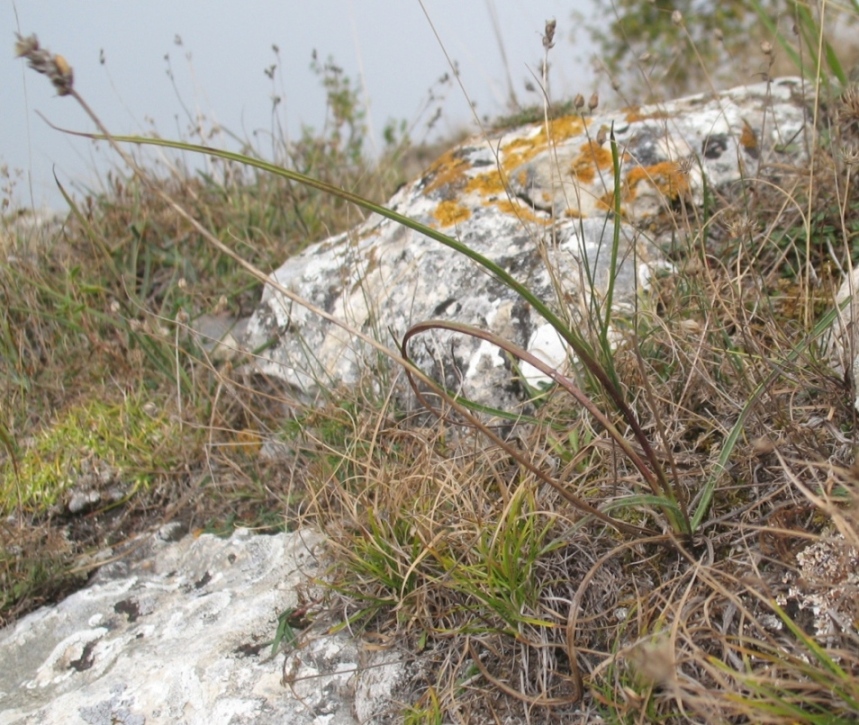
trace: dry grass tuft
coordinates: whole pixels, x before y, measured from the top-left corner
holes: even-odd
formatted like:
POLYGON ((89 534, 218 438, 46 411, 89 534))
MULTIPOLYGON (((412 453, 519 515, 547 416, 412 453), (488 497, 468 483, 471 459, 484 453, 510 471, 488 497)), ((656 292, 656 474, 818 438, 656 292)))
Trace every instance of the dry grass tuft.
MULTIPOLYGON (((348 435, 333 446, 313 435, 304 454, 317 462, 306 482, 312 492, 307 512, 331 537, 336 566, 332 587, 343 595, 351 626, 373 641, 394 642, 407 651, 421 653, 422 668, 403 700, 413 704, 432 694, 441 709, 468 721, 530 717, 533 722, 558 721, 608 709, 624 720, 645 714, 655 720, 711 722, 739 718, 781 723, 801 713, 854 711, 858 702, 854 599, 856 550, 837 537, 825 508, 808 499, 810 491, 827 491, 830 508, 839 512, 848 498, 844 470, 837 475, 830 462, 851 460, 853 450, 847 442, 825 448, 829 458, 821 461, 821 443, 837 420, 821 423, 825 408, 801 404, 807 379, 798 375, 775 396, 762 400, 747 443, 720 486, 710 521, 689 546, 661 541, 620 541, 616 534, 583 519, 550 488, 517 470, 508 455, 488 447, 477 435, 452 436, 446 425, 419 428, 382 410, 370 418, 340 417, 348 435), (810 579, 800 563, 810 545, 833 540, 838 562, 810 579), (832 601, 825 640, 821 651, 811 607, 841 579, 847 589, 832 601), (784 410, 802 410, 786 421, 784 410)), ((557 435, 558 410, 550 403, 543 412, 547 421, 519 439, 534 461, 559 467, 572 490, 608 501, 634 485, 633 475, 582 419, 565 421, 564 432, 591 441, 566 465, 546 443, 557 435)), ((681 406, 668 412, 672 393, 695 375, 671 377, 656 392, 666 403, 666 428, 679 433, 672 440, 675 458, 690 492, 714 464, 729 423, 731 396, 709 414, 681 406)), ((672 340, 674 351, 689 354, 701 341, 672 340)), ((855 541, 853 519, 840 515, 840 527, 855 541)))

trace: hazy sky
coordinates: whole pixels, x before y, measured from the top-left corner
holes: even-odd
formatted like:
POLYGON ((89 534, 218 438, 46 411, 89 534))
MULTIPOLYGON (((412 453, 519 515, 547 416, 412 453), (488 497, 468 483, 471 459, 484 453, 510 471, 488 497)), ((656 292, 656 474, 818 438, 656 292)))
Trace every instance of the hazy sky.
POLYGON ((541 36, 546 19, 557 19, 556 47, 551 51, 553 95, 558 98, 594 90, 587 33, 574 31, 573 12, 591 13, 591 0, 423 0, 432 24, 417 0, 134 0, 0 0, 0 26, 7 51, 0 50, 0 163, 22 172, 14 190, 17 204, 63 206, 52 173, 68 186, 98 188, 96 169, 103 170, 118 161, 107 148, 51 130, 36 112, 60 127, 89 131, 94 128, 71 98, 58 98, 48 80, 27 69, 24 62, 14 58, 14 32, 37 35, 42 46, 64 56, 75 70, 75 86, 113 133, 128 134, 156 130, 164 137, 186 137, 191 118, 199 114, 264 149, 272 127, 272 95, 284 97, 278 110, 281 122, 293 138, 304 123, 320 127, 324 121, 324 93, 308 66, 314 48, 322 61, 331 55, 350 77, 361 83, 369 100, 373 132, 378 137, 388 118, 417 121, 412 137, 422 141, 425 125, 438 103, 421 117, 431 89, 446 92, 440 130, 445 133, 469 123, 468 105, 459 87, 438 88, 436 81, 450 69, 433 27, 451 58, 458 63, 465 88, 482 115, 503 113, 508 95, 507 72, 500 53, 500 39, 518 100, 534 104, 539 98, 523 89, 542 56, 541 36), (280 62, 272 82, 263 71, 278 61, 272 44, 279 46, 280 62))

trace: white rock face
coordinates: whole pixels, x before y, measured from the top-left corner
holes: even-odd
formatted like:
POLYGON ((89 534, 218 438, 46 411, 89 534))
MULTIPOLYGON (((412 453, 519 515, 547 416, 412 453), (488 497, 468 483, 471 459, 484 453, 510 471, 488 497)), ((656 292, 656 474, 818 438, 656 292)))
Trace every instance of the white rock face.
POLYGON ((857 324, 859 320, 859 267, 845 278, 836 296, 835 303, 838 312, 827 341, 827 352, 834 368, 843 374, 846 372, 853 382, 855 395, 854 408, 859 412, 859 390, 856 385, 859 380, 859 328, 857 324))
MULTIPOLYGON (((715 189, 758 174, 773 179, 779 165, 795 166, 804 164, 806 115, 797 78, 744 87, 716 95, 701 95, 661 105, 610 112, 592 117, 572 116, 519 128, 487 139, 469 141, 445 154, 418 180, 402 189, 389 203, 389 208, 450 235, 499 264, 555 309, 581 321, 590 296, 605 294, 614 224, 610 216, 615 183, 608 132, 613 126, 621 163, 620 269, 615 285, 615 304, 620 312, 631 305, 652 265, 661 263, 658 250, 640 229, 668 206, 701 205, 706 184, 715 189)), ((375 214, 352 231, 312 246, 274 272, 271 280, 393 348, 412 324, 429 319, 456 320, 494 332, 554 363, 565 357, 530 306, 471 261, 439 243, 375 214)), ((320 319, 269 286, 248 327, 247 348, 264 350, 256 364, 260 371, 280 377, 308 395, 335 382, 353 383, 378 365, 378 354, 336 326, 320 319)), ((522 395, 510 364, 493 345, 466 337, 442 333, 420 337, 409 351, 415 361, 438 381, 481 402, 510 408, 522 395)), ((528 382, 541 382, 536 370, 525 370, 528 382)))
POLYGON ((238 529, 229 540, 207 535, 170 544, 150 539, 131 557, 103 567, 92 584, 53 607, 41 608, 0 633, 0 723, 125 725, 245 723, 252 724, 353 725, 353 708, 369 721, 389 707, 388 699, 401 671, 395 651, 366 656, 348 635, 327 636, 320 632, 288 656, 270 654, 280 612, 299 605, 299 594, 320 571, 323 535, 310 531, 259 537, 238 529))

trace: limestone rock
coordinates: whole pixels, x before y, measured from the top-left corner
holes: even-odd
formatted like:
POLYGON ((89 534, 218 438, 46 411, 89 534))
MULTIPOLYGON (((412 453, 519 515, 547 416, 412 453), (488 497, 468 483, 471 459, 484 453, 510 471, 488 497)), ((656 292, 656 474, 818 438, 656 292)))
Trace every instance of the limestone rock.
POLYGON ((355 723, 353 709, 370 722, 388 708, 388 699, 402 669, 394 651, 363 655, 360 644, 345 634, 303 637, 284 663, 284 654, 271 655, 279 614, 299 603, 299 593, 319 571, 323 535, 309 531, 260 537, 238 529, 229 540, 209 535, 168 543, 158 536, 136 542, 133 553, 101 568, 92 583, 55 606, 41 608, 0 633, 0 724, 87 725, 178 723, 320 724, 345 725, 355 723))
MULTIPOLYGON (((859 329, 856 324, 859 319, 859 267, 845 278, 835 298, 835 305, 838 312, 827 341, 826 351, 833 367, 842 374, 846 372, 854 384, 854 390, 859 378, 859 329)), ((855 393, 854 408, 859 412, 859 392, 855 393)))
MULTIPOLYGON (((659 250, 641 229, 668 207, 701 205, 706 184, 714 188, 805 162, 806 113, 797 79, 783 79, 772 83, 746 86, 717 95, 700 95, 666 104, 611 112, 591 117, 573 116, 518 128, 485 139, 471 140, 444 154, 424 175, 391 198, 389 208, 450 235, 497 263, 558 310, 581 322, 592 295, 604 295, 614 228, 611 213, 615 179, 608 131, 613 127, 621 163, 620 269, 614 293, 618 312, 628 309, 654 266, 661 264, 659 250)), ((374 214, 355 229, 312 246, 277 270, 248 326, 246 348, 263 351, 254 364, 262 372, 280 377, 311 397, 319 385, 350 384, 379 367, 378 354, 350 334, 288 300, 276 287, 280 285, 392 348, 413 323, 430 319, 456 320, 494 332, 559 366, 568 357, 556 334, 521 299, 469 260, 439 243, 374 214)), ((522 396, 509 362, 494 346, 468 338, 443 334, 423 337, 409 350, 417 364, 434 378, 480 402, 508 407, 522 396)))

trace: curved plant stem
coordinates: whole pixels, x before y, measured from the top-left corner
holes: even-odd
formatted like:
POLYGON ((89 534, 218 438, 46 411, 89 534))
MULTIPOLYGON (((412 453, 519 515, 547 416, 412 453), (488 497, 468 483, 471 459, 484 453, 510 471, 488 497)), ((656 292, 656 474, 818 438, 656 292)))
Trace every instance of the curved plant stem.
MULTIPOLYGON (((155 138, 93 134, 57 129, 75 135, 97 140, 107 140, 113 143, 129 143, 170 148, 217 157, 262 170, 342 199, 373 213, 378 214, 428 237, 475 261, 500 282, 518 294, 530 304, 538 314, 552 326, 569 346, 588 371, 599 383, 630 428, 650 465, 652 475, 646 477, 654 494, 673 501, 677 499, 651 444, 641 428, 636 416, 625 401, 622 391, 594 356, 588 343, 549 308, 547 304, 499 265, 463 243, 432 228, 358 195, 294 171, 242 154, 195 144, 155 138)), ((677 533, 690 533, 688 519, 682 509, 680 520, 676 521, 677 533)))

